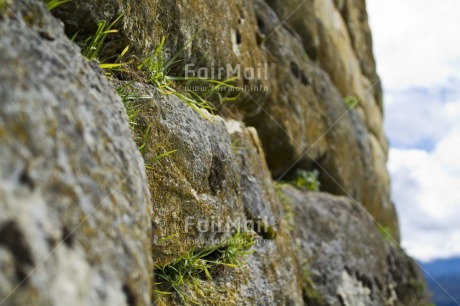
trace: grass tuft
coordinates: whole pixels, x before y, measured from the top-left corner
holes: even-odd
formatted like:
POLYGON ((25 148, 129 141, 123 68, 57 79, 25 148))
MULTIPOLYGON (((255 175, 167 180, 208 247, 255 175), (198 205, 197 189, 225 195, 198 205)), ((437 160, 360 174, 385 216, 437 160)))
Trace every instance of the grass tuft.
POLYGON ((201 250, 192 249, 191 251, 185 253, 175 261, 163 267, 156 267, 155 274, 158 280, 162 281, 156 284, 161 285, 164 290, 156 290, 156 294, 172 294, 174 291, 184 303, 198 303, 186 295, 182 288, 184 284, 190 284, 198 291, 202 291, 201 280, 212 280, 212 270, 219 267, 242 268, 245 264, 245 258, 253 252, 251 249, 255 242, 255 238, 251 233, 238 230, 232 238, 215 246, 205 248, 201 250))
POLYGON ((60 6, 61 5, 71 1, 72 0, 45 0, 45 1, 47 5, 48 10, 50 10, 50 11, 60 6))
MULTIPOLYGON (((112 28, 120 20, 123 15, 121 13, 114 21, 109 24, 105 21, 100 21, 97 25, 97 29, 95 33, 87 38, 82 42, 80 44, 82 55, 90 61, 95 60, 97 61, 102 69, 106 71, 108 76, 112 76, 113 72, 127 72, 128 70, 124 68, 131 62, 123 62, 124 59, 129 50, 129 46, 126 46, 122 51, 112 63, 110 58, 102 58, 103 51, 107 45, 106 41, 107 35, 118 33, 118 30, 112 28)), ((72 42, 76 40, 78 36, 78 32, 71 38, 72 42)))
MULTIPOLYGON (((121 19, 122 14, 109 24, 105 21, 98 22, 96 33, 85 39, 81 44, 82 54, 89 60, 96 60, 100 63, 100 67, 106 71, 108 76, 113 77, 115 73, 121 73, 128 77, 137 81, 154 85, 161 93, 174 95, 183 101, 204 118, 211 121, 208 113, 213 113, 216 109, 213 100, 221 104, 236 100, 241 92, 241 90, 233 84, 237 77, 233 77, 225 80, 218 80, 196 77, 188 77, 172 76, 171 71, 176 69, 184 50, 196 37, 200 33, 198 32, 188 41, 174 55, 167 59, 164 51, 165 37, 162 38, 158 46, 136 64, 131 61, 125 62, 124 60, 129 50, 129 45, 124 49, 113 62, 106 58, 101 58, 105 47, 108 35, 118 33, 118 31, 112 27, 121 19), (238 92, 238 95, 231 95, 232 92, 238 92)), ((71 39, 76 40, 78 32, 71 39)))
POLYGON ((344 98, 344 103, 347 107, 349 109, 354 109, 359 103, 359 99, 355 96, 348 96, 344 98))
POLYGON ((296 177, 293 182, 294 185, 299 188, 305 189, 309 191, 319 191, 321 185, 318 179, 319 175, 319 173, 316 169, 312 171, 301 170, 299 169, 296 173, 296 177))
POLYGON ((171 70, 182 61, 178 60, 186 46, 190 44, 199 32, 197 32, 187 43, 167 61, 163 49, 166 37, 162 37, 159 45, 150 53, 149 53, 137 67, 138 70, 144 73, 146 82, 155 86, 164 94, 171 94, 176 96, 188 105, 203 117, 210 120, 209 115, 200 109, 204 109, 212 113, 216 109, 212 101, 216 100, 221 104, 225 102, 233 101, 237 99, 239 95, 230 96, 226 93, 239 90, 233 84, 237 77, 230 78, 222 81, 212 79, 196 77, 179 77, 170 75, 171 70))
MULTIPOLYGON (((127 113, 130 126, 133 131, 137 125, 137 117, 140 111, 140 110, 136 102, 143 99, 153 99, 153 95, 140 94, 132 87, 133 81, 131 81, 117 87, 117 92, 119 96, 120 96, 125 107, 127 113)), ((145 157, 146 150, 151 129, 151 125, 144 130, 141 143, 138 148, 141 154, 145 157)), ((173 150, 161 154, 151 159, 145 161, 146 169, 151 169, 153 164, 162 159, 176 152, 178 150, 173 150)))

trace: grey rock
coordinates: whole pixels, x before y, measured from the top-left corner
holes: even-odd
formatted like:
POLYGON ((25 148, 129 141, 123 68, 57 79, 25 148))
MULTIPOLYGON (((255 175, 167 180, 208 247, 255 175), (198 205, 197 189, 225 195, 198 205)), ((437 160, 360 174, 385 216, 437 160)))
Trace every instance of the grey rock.
MULTIPOLYGON (((273 212, 278 212, 280 206, 279 201, 274 191, 274 185, 271 179, 269 171, 267 167, 264 154, 261 143, 256 130, 251 127, 245 127, 242 123, 235 120, 229 120, 225 123, 232 138, 233 151, 238 162, 239 167, 241 196, 246 216, 253 220, 259 219, 267 226, 272 227, 276 226, 276 214, 273 212)), ((276 231, 274 227, 270 230, 276 231)))
POLYGON ((150 195, 147 187, 143 161, 132 138, 126 114, 120 99, 96 63, 90 63, 81 56, 80 51, 64 34, 62 24, 49 14, 42 1, 23 0, 15 2, 3 12, 0 18, 0 149, 0 289, 0 305, 149 305, 152 274, 150 216, 150 195))
POLYGON ((285 227, 281 218, 283 213, 282 204, 275 190, 275 184, 270 177, 261 143, 256 130, 251 127, 246 127, 241 123, 234 120, 227 120, 227 128, 231 135, 235 153, 240 167, 240 181, 243 204, 247 218, 257 222, 252 222, 256 231, 261 236, 254 248, 254 253, 248 260, 248 284, 242 287, 241 292, 247 304, 258 305, 299 305, 303 303, 301 287, 302 279, 298 279, 296 274, 297 266, 296 258, 292 256, 292 249, 294 245, 294 241, 285 227))
POLYGON ((175 260, 184 253, 193 249, 213 245, 213 239, 217 242, 230 237, 232 228, 227 221, 242 222, 244 214, 238 177, 239 169, 231 148, 231 139, 226 129, 224 120, 203 110, 208 119, 202 116, 174 95, 163 95, 153 86, 136 83, 129 89, 144 95, 151 95, 151 99, 137 100, 135 106, 137 110, 135 132, 138 145, 145 147, 143 155, 148 164, 147 171, 149 186, 152 196, 155 230, 154 260, 157 266, 162 266, 175 260), (163 158, 155 160, 160 155, 172 151, 176 151, 163 158))
POLYGON ((320 170, 325 191, 335 194, 352 196, 361 203, 383 224, 392 229, 394 235, 398 236, 397 216, 390 199, 388 174, 386 170, 387 142, 383 134, 381 104, 381 94, 372 53, 371 36, 367 23, 367 17, 362 3, 326 0, 322 1, 279 0, 229 1, 212 0, 163 2, 159 1, 118 1, 98 0, 93 2, 71 1, 54 10, 54 14, 64 22, 70 36, 78 29, 83 35, 92 35, 99 20, 112 21, 124 12, 123 17, 115 27, 121 31, 109 38, 110 42, 104 50, 107 56, 115 56, 128 45, 135 56, 141 57, 158 45, 162 36, 166 37, 165 52, 168 57, 183 49, 183 63, 192 63, 199 67, 228 67, 254 68, 262 64, 262 74, 269 76, 249 80, 237 79, 236 85, 252 88, 269 88, 268 92, 251 90, 242 95, 237 102, 223 107, 222 113, 229 113, 247 125, 256 128, 261 140, 270 171, 275 178, 290 176, 299 168, 320 170), (348 111, 343 102, 344 98, 355 94, 361 102, 356 109, 348 111), (334 20, 339 23, 339 30, 334 27, 334 20), (384 158, 374 159, 381 152, 384 158), (378 141, 371 143, 371 136, 378 141))
POLYGON ((252 221, 258 242, 240 267, 211 267, 212 278, 189 279, 179 289, 203 305, 426 305, 424 280, 414 261, 398 246, 399 233, 396 214, 390 201, 389 180, 386 168, 387 144, 382 129, 381 94, 376 86, 368 96, 364 92, 377 78, 366 14, 358 10, 364 1, 235 0, 165 1, 71 1, 53 10, 54 19, 40 0, 18 0, 0 8, 0 234, 0 304, 9 305, 150 305, 152 300, 169 305, 185 303, 176 295, 152 293, 154 271, 192 251, 214 246, 233 235, 227 221, 252 221), (111 21, 125 12, 103 51, 105 56, 116 55, 127 46, 137 58, 157 45, 163 35, 167 36, 166 55, 171 55, 193 37, 184 50, 183 59, 197 64, 206 53, 202 66, 242 65, 242 69, 262 63, 276 64, 268 80, 238 80, 238 85, 269 85, 269 92, 248 92, 235 103, 219 106, 218 113, 205 119, 175 96, 139 82, 131 84, 131 90, 151 97, 133 102, 136 110, 134 133, 130 132, 127 114, 113 87, 125 84, 122 80, 109 84, 97 63, 84 60, 76 46, 65 37, 62 22, 68 35, 80 29, 83 36, 92 35, 99 20, 111 21), (308 193, 274 182, 272 177, 290 179, 297 169, 319 169, 323 193, 308 193), (352 94, 360 97, 359 107, 347 109, 342 98, 352 94), (278 26, 300 2, 305 4, 284 26, 278 26), (388 227, 393 239, 380 235, 377 224, 388 227), (331 21, 337 19, 339 28, 331 27, 331 21), (173 150, 177 151, 158 159, 160 155, 173 150), (141 146, 146 169, 138 150, 141 146))
POLYGON ((297 257, 304 261, 299 270, 307 270, 316 290, 327 305, 427 305, 427 298, 424 278, 416 263, 405 254, 395 239, 388 235, 382 235, 379 230, 374 218, 362 208, 360 204, 348 198, 334 196, 323 193, 302 192, 288 185, 283 185, 279 189, 283 197, 285 209, 289 210, 293 216, 288 223, 292 237, 297 243, 297 257))
MULTIPOLYGON (((346 195, 359 201, 382 224, 390 228, 395 237, 399 237, 396 212, 390 200, 388 173, 385 167, 386 153, 377 137, 373 135, 367 123, 370 112, 364 115, 361 108, 349 109, 343 104, 344 97, 330 77, 332 72, 327 73, 316 63, 311 60, 305 53, 300 37, 294 32, 278 26, 281 21, 273 10, 263 1, 256 0, 254 4, 258 20, 263 20, 264 24, 262 31, 268 36, 264 48, 268 62, 276 63, 276 73, 270 80, 270 90, 264 97, 263 103, 253 96, 251 101, 255 101, 264 107, 244 117, 245 123, 257 129, 263 145, 269 168, 275 178, 289 179, 298 168, 319 170, 323 191, 338 195, 346 195)), ((372 100, 362 100, 363 104, 373 104, 372 100)), ((328 48, 331 54, 342 51, 328 48)))

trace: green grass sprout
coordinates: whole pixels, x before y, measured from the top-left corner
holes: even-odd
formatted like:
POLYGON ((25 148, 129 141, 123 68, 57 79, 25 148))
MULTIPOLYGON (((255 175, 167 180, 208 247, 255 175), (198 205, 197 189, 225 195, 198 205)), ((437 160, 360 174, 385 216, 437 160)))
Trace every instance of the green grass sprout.
POLYGON ((318 179, 319 175, 319 173, 316 169, 312 171, 301 170, 297 170, 296 175, 296 177, 293 182, 296 187, 306 189, 309 191, 319 191, 321 185, 318 179))
POLYGON ((217 245, 198 250, 195 248, 185 253, 173 262, 161 267, 156 267, 155 272, 157 279, 162 281, 156 284, 162 286, 166 290, 156 290, 156 293, 160 293, 171 294, 171 289, 175 292, 183 302, 196 304, 199 302, 192 299, 186 295, 182 287, 186 284, 190 284, 198 290, 202 290, 201 281, 212 280, 212 270, 218 267, 240 268, 245 266, 245 258, 253 252, 251 249, 255 242, 254 236, 250 232, 242 231, 238 228, 235 234, 229 239, 217 245))
POLYGON ((350 109, 354 109, 359 103, 359 99, 355 96, 348 96, 344 98, 344 104, 350 109))
POLYGON ((47 0, 44 2, 46 2, 48 10, 50 10, 50 11, 60 6, 61 5, 71 1, 72 0, 47 0))

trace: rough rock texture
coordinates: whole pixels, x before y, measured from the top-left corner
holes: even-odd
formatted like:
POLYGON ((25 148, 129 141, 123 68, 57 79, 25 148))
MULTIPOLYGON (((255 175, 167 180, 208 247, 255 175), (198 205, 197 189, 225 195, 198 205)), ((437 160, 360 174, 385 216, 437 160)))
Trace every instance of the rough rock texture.
MULTIPOLYGON (((303 303, 300 282, 296 281, 296 259, 291 257, 293 244, 289 232, 284 228, 278 228, 278 216, 281 212, 281 205, 271 180, 257 133, 253 128, 247 128, 240 122, 231 120, 225 123, 232 139, 224 139, 220 141, 223 151, 230 150, 231 156, 226 156, 236 171, 233 177, 236 191, 239 195, 236 207, 230 212, 215 211, 201 216, 201 220, 226 221, 229 216, 232 221, 239 221, 242 216, 248 220, 256 220, 260 226, 256 245, 252 248, 255 252, 246 259, 247 265, 237 268, 211 269, 213 280, 199 279, 201 289, 197 290, 196 286, 191 282, 185 285, 182 289, 189 299, 196 301, 202 305, 299 305, 303 303), (273 234, 278 235, 275 240, 273 234)), ((182 253, 200 245, 196 242, 203 241, 202 235, 193 231, 186 233, 180 226, 176 232, 180 238, 187 237, 189 241, 195 242, 194 246, 183 239, 175 239, 157 248, 162 250, 153 249, 156 257, 167 250, 175 252, 176 257, 182 253)), ((202 135, 211 139, 217 134, 226 135, 220 128, 223 120, 218 117, 213 117, 214 123, 209 122, 192 112, 189 116, 189 122, 184 122, 182 128, 192 134, 202 125, 213 125, 214 129, 209 129, 209 134, 202 135)), ((173 98, 160 100, 159 104, 164 120, 162 124, 166 126, 176 124, 175 114, 168 114, 169 104, 176 105, 176 109, 185 109, 173 98)), ((176 296, 160 295, 156 304, 180 304, 185 303, 176 296)), ((180 155, 168 157, 171 161, 162 160, 168 167, 181 166, 180 159, 184 158, 190 161, 190 157, 180 157, 180 155)), ((159 219, 174 213, 177 208, 173 205, 164 205, 160 202, 163 211, 158 213, 159 219)), ((177 190, 166 189, 161 191, 162 195, 176 194, 177 190)), ((191 214, 199 216, 195 208, 189 208, 191 214)), ((195 200, 196 205, 206 205, 203 201, 195 200)), ((164 263, 160 260, 155 258, 157 266, 164 263)), ((193 144, 192 152, 201 144, 193 144)), ((158 232, 162 234, 161 225, 158 232)), ((178 130, 176 125, 172 130, 178 130)), ((223 185, 228 187, 228 181, 223 185)), ((226 205, 221 200, 220 205, 226 205)), ((184 203, 183 211, 187 209, 184 203)), ((169 175, 175 176, 174 171, 169 175)), ((174 256, 166 258, 172 260, 174 256)), ((153 197, 155 204, 155 191, 153 197)), ((154 185, 156 180, 151 180, 154 185)))
POLYGON ((372 42, 363 1, 305 1, 301 0, 279 1, 275 0, 231 1, 209 0, 196 1, 142 2, 119 4, 103 10, 109 3, 102 0, 89 4, 76 1, 62 6, 54 12, 71 29, 80 24, 86 29, 86 24, 96 24, 100 19, 113 20, 124 10, 123 32, 112 42, 113 50, 120 50, 129 44, 138 55, 152 49, 163 35, 172 55, 189 41, 184 51, 184 62, 192 63, 199 67, 223 67, 241 65, 241 69, 261 66, 261 78, 236 80, 237 84, 249 88, 234 105, 228 106, 235 117, 256 128, 260 135, 271 173, 276 178, 287 178, 298 168, 319 170, 324 191, 339 195, 347 195, 361 202, 378 221, 390 229, 395 237, 399 237, 396 213, 390 200, 389 179, 385 166, 388 148, 382 127, 381 91, 372 52, 372 42), (357 96, 360 102, 356 109, 348 110, 343 101, 347 96, 357 96), (257 86, 267 87, 268 91, 254 90, 257 86), (142 13, 137 12, 137 7, 146 6, 142 13), (82 23, 81 16, 91 21, 82 23))
POLYGON ((310 59, 317 61, 330 73, 335 83, 343 95, 356 94, 372 95, 380 107, 382 107, 381 84, 376 72, 376 67, 372 49, 372 36, 369 28, 365 0, 352 0, 348 1, 340 0, 331 1, 295 0, 286 1, 276 0, 267 0, 267 2, 278 15, 281 20, 285 20, 299 35, 310 59), (356 85, 360 82, 371 82, 365 92, 356 92, 356 85), (355 63, 359 62, 359 68, 355 63), (331 68, 339 68, 334 70, 331 68))
MULTIPOLYGON (((385 166, 388 150, 382 127, 382 96, 374 59, 364 0, 261 0, 87 1, 73 0, 53 10, 54 19, 40 0, 0 1, 0 250, 0 305, 153 305, 177 305, 193 301, 201 305, 426 305, 424 282, 415 263, 398 246, 399 234, 396 212, 390 200, 389 177, 385 166), (166 36, 165 57, 170 57, 185 45, 182 62, 210 68, 240 65, 242 69, 261 65, 261 78, 235 80, 236 84, 247 88, 236 102, 218 106, 217 114, 205 119, 175 96, 145 83, 138 74, 116 73, 111 86, 97 64, 84 60, 76 46, 64 36, 73 34, 78 30, 80 40, 94 33, 98 21, 115 19, 123 12, 115 34, 110 35, 101 56, 115 56, 129 44, 131 60, 136 61, 157 46, 162 36, 166 36), (230 237, 234 229, 225 226, 238 220, 249 221, 257 241, 244 263, 233 266, 211 266, 209 275, 186 277, 179 289, 186 299, 166 284, 159 288, 152 285, 153 275, 187 253, 209 248, 230 237), (272 179, 292 179, 298 169, 320 171, 321 193, 305 192, 272 179), (131 101, 129 118, 114 89, 132 80, 126 89, 145 98, 131 101), (359 104, 350 110, 343 101, 350 95, 359 97, 359 104), (132 134, 127 120, 134 119, 132 134), (253 90, 258 84, 269 90, 253 90), (390 235, 382 236, 379 230, 388 230, 390 235)), ((179 74, 180 65, 170 72, 179 74)))
POLYGON ((83 60, 78 48, 70 42, 63 33, 61 24, 51 16, 41 3, 36 1, 16 1, 0 19, 0 181, 0 305, 148 305, 151 299, 150 292, 152 275, 150 216, 150 195, 147 187, 143 162, 132 139, 123 105, 97 64, 83 60))
MULTIPOLYGON (((280 205, 274 193, 273 183, 270 177, 270 173, 267 167, 265 158, 261 143, 256 130, 251 127, 246 127, 240 122, 234 120, 230 120, 226 122, 227 129, 231 136, 232 140, 233 151, 238 162, 238 168, 240 188, 242 191, 242 201, 245 213, 253 219, 274 216, 274 212, 279 211, 280 205)), ((270 220, 266 218, 267 225, 274 226, 277 220, 270 220)))
POLYGON ((257 47, 255 31, 248 28, 255 28, 256 21, 251 1, 223 1, 219 0, 197 1, 180 0, 176 1, 122 1, 98 0, 93 2, 79 1, 73 1, 57 8, 53 13, 65 23, 67 33, 72 36, 77 30, 82 36, 94 34, 97 23, 102 20, 111 21, 123 14, 123 18, 116 27, 124 30, 111 39, 111 47, 107 52, 120 51, 129 44, 133 52, 139 56, 144 55, 158 45, 162 36, 166 36, 166 44, 170 53, 174 53, 193 37, 185 51, 185 56, 190 58, 190 62, 205 66, 213 64, 217 67, 240 64, 244 67, 251 67, 258 64, 252 60, 259 60, 261 56, 257 47), (242 41, 251 43, 241 44, 242 41))
POLYGON ((288 185, 284 185, 278 188, 286 210, 293 215, 288 222, 292 236, 296 238, 297 247, 295 256, 303 260, 304 264, 298 271, 307 272, 319 294, 324 298, 325 305, 426 305, 426 294, 422 275, 415 261, 407 257, 394 239, 383 235, 378 231, 375 222, 367 212, 356 202, 345 197, 339 197, 321 193, 306 193, 298 190, 288 185))
POLYGON ((262 237, 267 239, 258 241, 254 248, 254 253, 248 260, 248 283, 243 288, 242 293, 246 304, 259 305, 302 305, 302 281, 296 278, 297 265, 296 260, 292 255, 294 245, 293 240, 280 218, 282 211, 281 203, 275 191, 274 184, 270 177, 262 147, 257 132, 254 128, 248 128, 233 120, 227 121, 227 126, 232 138, 232 142, 235 147, 234 151, 240 168, 240 182, 244 207, 247 218, 254 220, 262 220, 262 231, 257 233, 262 237), (272 241, 273 235, 275 231, 276 237, 272 241))
POLYGON ((138 145, 145 145, 144 156, 147 163, 163 153, 177 150, 166 157, 154 162, 146 168, 152 197, 156 241, 164 241, 154 246, 155 262, 160 265, 173 260, 194 247, 204 247, 212 239, 224 239, 229 237, 229 232, 212 227, 230 218, 234 220, 243 217, 243 210, 238 179, 239 169, 232 152, 230 137, 221 118, 210 115, 212 121, 205 119, 175 96, 161 96, 154 87, 135 84, 136 90, 143 94, 151 94, 154 99, 140 100, 137 105, 138 111, 136 130, 138 145), (210 223, 199 223, 204 220, 210 223))
POLYGON ((91 1, 75 0, 60 6, 53 10, 53 14, 65 22, 65 31, 70 38, 77 33, 81 37, 85 38, 94 34, 100 21, 112 22, 121 15, 124 17, 116 24, 116 29, 123 29, 123 31, 111 37, 112 41, 109 45, 104 48, 106 53, 119 53, 129 44, 131 49, 141 53, 141 50, 152 48, 154 43, 158 43, 159 39, 154 39, 153 36, 155 15, 159 4, 155 1, 143 0, 138 1, 108 0, 101 0, 91 1))
MULTIPOLYGON (((248 124, 258 128, 267 155, 269 167, 276 178, 295 168, 317 169, 321 172, 320 180, 323 186, 323 190, 334 194, 350 196, 361 202, 379 222, 392 229, 394 237, 398 237, 397 218, 389 197, 389 178, 385 168, 386 158, 386 144, 381 131, 381 114, 377 107, 374 112, 368 112, 363 105, 375 105, 374 100, 366 98, 358 92, 352 93, 360 97, 360 108, 349 110, 342 101, 347 94, 339 92, 340 87, 336 82, 332 82, 330 78, 336 76, 336 72, 328 74, 308 58, 298 37, 290 32, 288 28, 278 28, 279 21, 273 11, 261 1, 256 1, 256 11, 258 19, 265 21, 262 31, 269 36, 266 47, 269 62, 277 62, 277 77, 271 79, 270 90, 262 109, 257 115, 247 118, 248 124), (368 122, 380 126, 379 133, 375 137, 368 122), (376 120, 371 118, 376 111, 380 119, 376 120)), ((328 52, 342 54, 342 50, 332 46, 324 48, 328 52)), ((335 37, 332 30, 326 33, 335 37)), ((347 46, 345 41, 337 46, 347 46)), ((342 80, 349 80, 345 75, 342 80)), ((360 80, 365 78, 356 77, 360 80)))

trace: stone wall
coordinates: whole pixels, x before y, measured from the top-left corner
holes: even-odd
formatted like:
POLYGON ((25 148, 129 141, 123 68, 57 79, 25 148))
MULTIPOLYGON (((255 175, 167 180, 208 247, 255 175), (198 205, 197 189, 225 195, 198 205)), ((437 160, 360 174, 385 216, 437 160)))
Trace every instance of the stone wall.
POLYGON ((424 281, 416 265, 400 248, 397 216, 390 198, 389 177, 386 168, 388 145, 382 129, 382 95, 372 50, 372 42, 364 0, 265 0, 78 1, 72 0, 49 12, 42 1, 34 0, 0 1, 0 301, 1 305, 169 305, 193 303, 211 305, 427 305, 424 281), (144 81, 133 72, 107 75, 95 61, 87 61, 69 38, 78 31, 80 38, 94 34, 99 20, 110 22, 123 15, 101 51, 106 59, 116 57, 129 44, 128 60, 139 61, 165 38, 164 55, 169 58, 181 50, 179 66, 189 63, 208 68, 241 65, 242 69, 261 66, 268 78, 235 80, 235 86, 268 87, 268 91, 245 90, 235 101, 218 106, 214 114, 201 110, 201 115, 173 94, 144 81), (211 220, 216 224, 243 218, 258 226, 250 230, 255 243, 238 265, 212 265, 176 288, 160 277, 158 272, 188 254, 214 249, 205 260, 217 261, 236 228, 202 231, 198 220, 211 220), (318 171, 321 192, 308 191, 290 184, 298 170, 318 171), (127 112, 116 90, 125 85, 136 93, 134 114, 127 112), (359 102, 354 108, 345 103, 352 96, 359 102))

